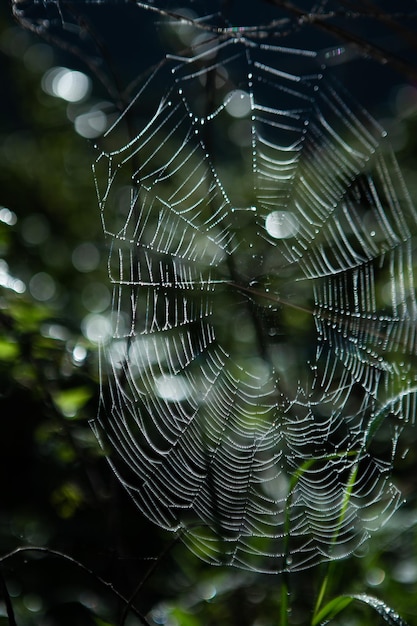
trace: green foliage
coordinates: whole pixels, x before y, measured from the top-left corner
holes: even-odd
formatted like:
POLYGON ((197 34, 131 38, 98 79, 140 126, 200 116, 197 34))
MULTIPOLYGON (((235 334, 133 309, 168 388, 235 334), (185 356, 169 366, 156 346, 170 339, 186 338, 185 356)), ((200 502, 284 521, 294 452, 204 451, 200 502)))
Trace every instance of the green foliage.
POLYGON ((349 606, 353 598, 346 596, 338 596, 327 603, 317 614, 312 620, 312 626, 317 626, 323 622, 332 620, 336 616, 347 607, 349 606))
POLYGON ((75 419, 79 411, 92 397, 92 390, 85 386, 79 387, 59 391, 55 394, 54 399, 55 403, 61 411, 64 416, 66 417, 75 419))

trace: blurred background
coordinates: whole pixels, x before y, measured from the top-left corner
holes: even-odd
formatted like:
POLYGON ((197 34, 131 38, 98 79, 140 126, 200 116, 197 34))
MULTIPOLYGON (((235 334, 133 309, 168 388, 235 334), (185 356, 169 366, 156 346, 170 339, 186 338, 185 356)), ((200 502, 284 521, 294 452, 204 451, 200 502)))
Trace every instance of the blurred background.
MULTIPOLYGON (((94 142, 114 120, 127 95, 126 87, 162 57, 162 50, 176 51, 189 44, 190 27, 167 26, 161 18, 155 39, 151 26, 155 18, 151 13, 126 5, 115 21, 112 6, 91 9, 87 17, 99 25, 99 42, 110 41, 104 52, 111 57, 104 73, 87 41, 84 48, 74 44, 73 33, 46 29, 43 38, 31 30, 30 3, 15 3, 15 9, 26 8, 27 25, 13 20, 11 7, 4 2, 0 8, 0 549, 1 585, 0 624, 11 624, 6 605, 11 600, 17 626, 41 626, 141 624, 140 612, 152 623, 170 626, 234 625, 272 626, 279 623, 279 577, 206 567, 170 536, 147 523, 116 481, 88 424, 96 416, 100 393, 98 343, 111 334, 111 295, 107 275, 107 251, 98 209, 91 166, 95 157, 94 142), (118 594, 128 599, 134 596, 135 613, 118 594)), ((412 625, 417 623, 416 451, 412 451, 399 479, 408 504, 366 545, 360 559, 353 557, 334 571, 334 592, 347 590, 375 594, 397 610, 412 625)), ((379 64, 372 65, 376 85, 367 104, 389 132, 412 193, 417 197, 416 165, 417 89, 413 73, 415 49, 403 57, 409 65, 410 75, 386 68, 381 81, 379 64)), ((311 573, 300 572, 291 583, 295 601, 290 623, 306 625, 317 589, 311 583, 311 573)), ((346 63, 337 70, 359 94, 368 73, 360 74, 360 64, 346 63)), ((355 625, 379 623, 372 611, 357 607, 339 623, 355 625)), ((338 37, 310 29, 305 44, 334 50, 338 37)), ((389 48, 393 54, 411 47, 403 32, 390 33, 389 48)), ((267 22, 278 14, 276 8, 263 2, 256 19, 267 22)), ((370 34, 368 22, 354 33, 380 39, 379 25, 370 34)), ((197 14, 190 3, 180 10, 192 17, 197 14)))

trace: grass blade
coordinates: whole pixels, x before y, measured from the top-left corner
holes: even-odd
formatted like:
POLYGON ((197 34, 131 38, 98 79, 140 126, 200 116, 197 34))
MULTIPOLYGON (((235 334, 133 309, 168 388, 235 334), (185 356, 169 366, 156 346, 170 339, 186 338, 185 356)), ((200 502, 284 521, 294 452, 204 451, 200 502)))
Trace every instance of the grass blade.
POLYGON ((344 594, 333 599, 326 604, 313 618, 310 626, 317 626, 326 624, 335 617, 355 600, 365 604, 375 610, 384 620, 390 626, 408 626, 406 621, 393 609, 381 600, 372 596, 365 594, 344 594))
POLYGON ((326 623, 332 619, 336 616, 352 602, 353 598, 351 596, 341 595, 343 596, 338 596, 327 603, 313 618, 312 622, 312 626, 318 626, 319 624, 326 623))

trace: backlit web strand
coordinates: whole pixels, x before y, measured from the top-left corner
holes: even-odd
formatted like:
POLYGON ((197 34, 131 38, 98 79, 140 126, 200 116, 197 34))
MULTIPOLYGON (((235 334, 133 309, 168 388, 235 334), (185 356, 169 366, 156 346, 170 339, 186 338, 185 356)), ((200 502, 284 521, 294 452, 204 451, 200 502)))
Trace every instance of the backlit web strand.
POLYGON ((110 451, 111 464, 142 512, 159 526, 179 532, 196 555, 209 562, 271 572, 305 568, 321 561, 350 554, 397 509, 401 496, 390 480, 392 458, 374 456, 373 436, 387 426, 395 450, 398 424, 413 419, 416 391, 416 307, 414 281, 416 215, 382 128, 335 83, 317 71, 313 54, 276 48, 241 37, 213 38, 188 58, 170 58, 140 90, 125 114, 108 131, 94 167, 100 210, 110 248, 109 273, 113 285, 114 341, 105 349, 103 371, 108 381, 95 431, 110 451), (302 56, 306 72, 291 72, 293 59, 302 56), (126 135, 126 117, 135 118, 136 135, 126 135))

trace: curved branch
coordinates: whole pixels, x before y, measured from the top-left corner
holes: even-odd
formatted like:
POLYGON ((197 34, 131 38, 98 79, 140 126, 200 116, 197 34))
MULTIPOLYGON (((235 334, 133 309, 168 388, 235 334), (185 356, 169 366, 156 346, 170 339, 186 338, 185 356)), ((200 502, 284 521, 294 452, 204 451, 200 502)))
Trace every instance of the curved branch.
MULTIPOLYGON (((132 601, 128 599, 121 593, 117 590, 111 582, 104 579, 88 567, 73 557, 59 551, 41 546, 21 546, 10 552, 0 556, 0 563, 3 563, 15 556, 29 552, 38 552, 63 559, 79 568, 97 580, 101 584, 111 591, 116 597, 124 603, 141 622, 145 626, 150 626, 149 622, 141 612, 133 606, 132 601)), ((11 622, 10 621, 10 626, 17 626, 11 622)))

